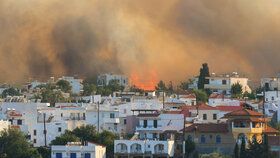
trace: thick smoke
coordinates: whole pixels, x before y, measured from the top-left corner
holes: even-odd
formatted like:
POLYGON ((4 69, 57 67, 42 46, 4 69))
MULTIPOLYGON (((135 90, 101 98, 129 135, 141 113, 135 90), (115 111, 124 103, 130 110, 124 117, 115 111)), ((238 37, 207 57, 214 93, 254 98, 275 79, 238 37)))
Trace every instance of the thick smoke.
POLYGON ((50 76, 71 75, 91 76, 98 73, 107 72, 123 73, 133 78, 134 82, 148 86, 152 85, 159 79, 178 81, 190 76, 197 74, 201 63, 208 62, 210 69, 218 72, 239 71, 253 78, 259 77, 263 75, 272 75, 279 71, 280 47, 280 2, 276 0, 258 0, 254 1, 244 0, 174 0, 170 1, 154 0, 143 0, 139 1, 125 0, 84 0, 80 1, 74 0, 63 1, 59 0, 0 0, 0 63, 1 81, 24 81, 30 77, 41 78, 50 76))

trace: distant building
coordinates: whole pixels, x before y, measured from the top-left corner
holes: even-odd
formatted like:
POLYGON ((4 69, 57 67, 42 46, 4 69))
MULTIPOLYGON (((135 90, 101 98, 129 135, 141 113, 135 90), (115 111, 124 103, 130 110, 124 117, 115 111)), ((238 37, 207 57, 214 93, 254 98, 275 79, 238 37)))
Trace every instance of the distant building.
POLYGON ((279 76, 274 77, 270 77, 262 78, 261 81, 261 87, 264 87, 266 91, 276 91, 280 89, 280 74, 277 75, 279 76))
POLYGON ((234 72, 230 75, 217 75, 213 74, 209 77, 206 77, 206 83, 204 84, 204 88, 212 90, 214 92, 222 93, 227 95, 231 95, 231 86, 234 84, 238 83, 242 85, 242 88, 243 92, 247 92, 251 93, 251 90, 248 84, 248 78, 244 77, 240 77, 237 72, 234 72))
POLYGON ((68 142, 67 145, 52 145, 51 148, 51 158, 106 158, 106 147, 93 143, 89 142, 84 145, 83 146, 81 142, 68 142))
POLYGON ((128 86, 129 82, 128 77, 123 75, 111 74, 102 74, 98 76, 97 81, 97 85, 100 86, 104 86, 109 84, 111 82, 109 81, 115 80, 122 86, 128 86))
POLYGON ((72 90, 71 88, 72 93, 77 94, 81 93, 83 90, 83 83, 82 85, 83 80, 81 79, 76 79, 73 77, 66 76, 62 76, 62 78, 57 79, 60 80, 64 80, 69 82, 72 88, 72 90))

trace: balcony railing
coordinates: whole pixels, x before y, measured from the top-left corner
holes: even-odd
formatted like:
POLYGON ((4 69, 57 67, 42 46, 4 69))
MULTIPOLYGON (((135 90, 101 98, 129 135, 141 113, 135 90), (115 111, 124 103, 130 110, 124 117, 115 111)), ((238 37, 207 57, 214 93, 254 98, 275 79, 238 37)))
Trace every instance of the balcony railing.
POLYGON ((157 127, 151 126, 145 126, 147 127, 142 126, 138 126, 137 125, 136 130, 160 130, 162 126, 161 125, 157 125, 157 127))

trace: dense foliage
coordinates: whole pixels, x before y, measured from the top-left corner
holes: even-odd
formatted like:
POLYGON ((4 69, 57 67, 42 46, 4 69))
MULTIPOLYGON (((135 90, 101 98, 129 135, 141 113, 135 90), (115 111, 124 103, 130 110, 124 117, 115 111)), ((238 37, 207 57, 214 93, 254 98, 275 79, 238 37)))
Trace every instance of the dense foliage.
POLYGON ((208 65, 209 64, 206 63, 202 64, 202 69, 201 67, 200 72, 198 80, 198 89, 204 89, 204 85, 206 82, 206 77, 209 77, 210 76, 209 71, 208 65))

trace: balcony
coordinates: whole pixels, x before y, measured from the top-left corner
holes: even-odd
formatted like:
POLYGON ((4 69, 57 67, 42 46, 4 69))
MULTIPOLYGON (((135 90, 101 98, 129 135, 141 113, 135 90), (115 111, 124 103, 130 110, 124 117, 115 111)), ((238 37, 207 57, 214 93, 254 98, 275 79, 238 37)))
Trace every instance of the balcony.
POLYGON ((118 118, 104 118, 104 122, 107 123, 113 124, 116 123, 120 123, 120 119, 118 118))
POLYGON ((136 131, 146 130, 151 131, 157 131, 161 130, 161 127, 163 126, 159 125, 157 127, 151 126, 142 127, 144 126, 138 126, 136 127, 136 131))

